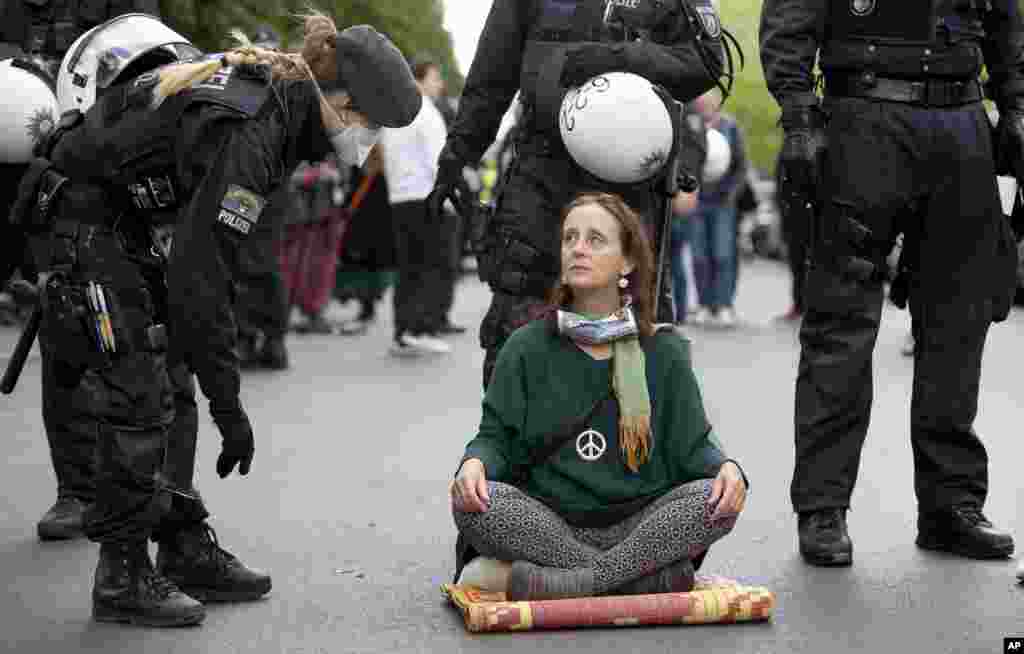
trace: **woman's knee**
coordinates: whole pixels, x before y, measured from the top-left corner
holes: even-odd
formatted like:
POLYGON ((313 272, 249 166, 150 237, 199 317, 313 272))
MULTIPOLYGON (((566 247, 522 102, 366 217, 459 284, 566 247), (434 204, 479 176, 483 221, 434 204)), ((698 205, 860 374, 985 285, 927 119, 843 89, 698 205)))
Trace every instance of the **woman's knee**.
POLYGON ((453 506, 452 511, 456 525, 461 531, 465 525, 474 524, 482 518, 485 513, 491 516, 503 513, 508 507, 509 502, 525 497, 524 493, 514 486, 501 482, 487 481, 487 490, 490 501, 486 512, 477 512, 463 511, 453 506))

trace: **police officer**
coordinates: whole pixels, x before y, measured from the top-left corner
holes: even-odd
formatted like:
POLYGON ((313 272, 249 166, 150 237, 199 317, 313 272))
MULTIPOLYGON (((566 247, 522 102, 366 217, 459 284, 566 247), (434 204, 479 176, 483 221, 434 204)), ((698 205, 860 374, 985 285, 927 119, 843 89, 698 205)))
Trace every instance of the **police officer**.
POLYGON ((805 312, 800 334, 802 348, 796 387, 796 458, 790 498, 799 517, 799 548, 805 560, 814 565, 850 565, 853 556, 846 520, 868 424, 872 398, 872 355, 883 304, 886 256, 901 232, 906 238, 894 295, 909 302, 916 347, 911 410, 911 435, 918 514, 917 546, 974 558, 1006 557, 1014 551, 1013 537, 993 526, 983 512, 988 486, 987 451, 974 430, 982 353, 989 324, 1006 318, 1014 289, 1015 247, 997 195, 995 162, 1021 179, 1024 105, 1024 56, 1021 21, 1016 0, 765 0, 761 25, 761 56, 768 86, 782 108, 784 189, 816 217, 811 226, 813 255, 804 290, 805 312), (996 160, 978 78, 983 65, 988 70, 990 95, 1000 110, 996 160), (824 79, 824 101, 816 98, 813 72, 817 56, 824 79))
POLYGON ((605 190, 620 193, 639 212, 658 215, 650 185, 611 185, 584 172, 568 155, 558 133, 557 112, 565 91, 603 72, 620 71, 636 73, 665 88, 678 101, 688 101, 716 85, 725 67, 718 20, 709 0, 578 0, 571 2, 551 0, 495 0, 489 13, 439 165, 436 187, 428 201, 432 212, 439 213, 445 199, 457 195, 464 165, 475 165, 495 137, 500 121, 517 90, 521 89, 524 111, 517 152, 485 236, 485 252, 480 258, 480 273, 495 294, 480 329, 480 343, 486 351, 483 375, 485 388, 499 349, 514 329, 536 316, 557 276, 559 211, 581 190, 605 190), (605 20, 606 15, 616 15, 617 21, 605 20), (629 41, 618 40, 629 33, 629 41))
MULTIPOLYGON (((0 58, 17 55, 29 58, 38 64, 55 80, 61 60, 72 46, 84 33, 111 18, 131 12, 141 12, 160 17, 158 0, 10 0, 0 5, 0 58)), ((42 391, 43 417, 57 483, 57 500, 37 524, 37 535, 44 541, 80 536, 84 511, 94 496, 93 471, 91 452, 95 442, 95 435, 80 430, 68 420, 68 409, 63 402, 67 395, 60 388, 64 373, 52 359, 44 341, 41 345, 42 363, 42 391)), ((0 186, 15 189, 24 169, 8 168, 0 172, 0 186)))
POLYGON ((159 0, 9 0, 0 7, 0 57, 21 53, 41 60, 54 78, 61 60, 77 39, 87 31, 111 18, 131 12, 141 12, 160 18, 159 0))
POLYGON ((56 357, 82 372, 76 394, 98 430, 96 501, 86 523, 87 535, 101 545, 93 592, 94 619, 166 627, 200 622, 206 614, 200 600, 237 600, 257 598, 270 590, 270 576, 248 568, 220 546, 206 521, 207 511, 192 485, 197 418, 191 370, 195 372, 223 441, 217 472, 248 474, 254 451, 253 431, 240 400, 231 299, 241 246, 261 218, 267 199, 301 160, 320 160, 333 147, 341 157, 359 163, 374 142, 377 125, 404 126, 417 114, 420 100, 404 58, 388 40, 364 25, 337 32, 329 18, 308 19, 303 56, 248 49, 163 68, 106 90, 76 124, 69 124, 50 141, 46 160, 37 160, 22 185, 22 198, 38 198, 19 222, 49 234, 52 247, 42 329, 57 346, 56 357), (175 213, 173 241, 165 250, 154 242, 152 226, 166 213, 175 213), (156 570, 147 552, 148 537, 159 542, 156 570))

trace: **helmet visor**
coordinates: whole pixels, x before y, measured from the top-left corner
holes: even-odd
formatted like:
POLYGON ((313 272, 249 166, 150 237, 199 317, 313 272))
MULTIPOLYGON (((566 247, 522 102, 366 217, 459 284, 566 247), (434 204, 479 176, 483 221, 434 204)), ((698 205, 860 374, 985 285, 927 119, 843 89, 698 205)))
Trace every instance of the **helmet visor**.
POLYGON ((92 29, 81 41, 78 47, 67 57, 66 72, 87 79, 94 75, 96 88, 107 88, 126 67, 139 57, 156 48, 165 47, 171 49, 178 59, 192 58, 201 54, 188 40, 157 19, 147 14, 125 14, 92 29))

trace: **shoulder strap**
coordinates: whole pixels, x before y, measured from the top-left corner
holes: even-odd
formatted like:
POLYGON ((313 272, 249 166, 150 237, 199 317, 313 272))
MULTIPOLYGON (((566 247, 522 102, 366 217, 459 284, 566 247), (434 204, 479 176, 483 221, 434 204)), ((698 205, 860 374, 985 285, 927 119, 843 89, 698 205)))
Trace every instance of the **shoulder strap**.
POLYGON ((543 444, 533 452, 528 465, 515 472, 516 483, 523 481, 527 475, 529 470, 546 462, 566 444, 576 438, 587 426, 596 414, 604 408, 610 401, 614 400, 614 393, 610 385, 607 392, 591 406, 586 413, 564 424, 559 428, 545 435, 543 444))

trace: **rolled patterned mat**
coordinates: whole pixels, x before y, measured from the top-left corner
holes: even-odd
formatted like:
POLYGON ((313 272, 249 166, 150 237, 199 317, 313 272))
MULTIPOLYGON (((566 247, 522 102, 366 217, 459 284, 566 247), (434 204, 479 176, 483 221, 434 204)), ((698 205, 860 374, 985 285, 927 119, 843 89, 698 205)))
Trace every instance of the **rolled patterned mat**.
POLYGON ((461 610, 469 632, 498 632, 587 627, 609 627, 743 622, 769 620, 775 604, 774 594, 765 587, 744 586, 733 580, 719 577, 699 577, 691 592, 642 595, 605 596, 574 599, 514 602, 506 601, 504 593, 482 591, 471 586, 442 585, 441 590, 454 606, 461 610))

